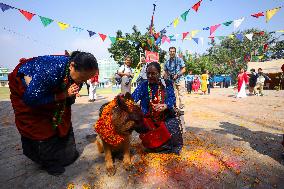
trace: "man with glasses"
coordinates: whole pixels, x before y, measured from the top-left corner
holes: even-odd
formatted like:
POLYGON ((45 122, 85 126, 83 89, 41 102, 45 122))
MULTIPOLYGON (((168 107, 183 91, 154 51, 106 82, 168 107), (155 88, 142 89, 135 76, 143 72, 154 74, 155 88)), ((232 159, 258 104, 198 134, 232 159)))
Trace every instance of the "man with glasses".
POLYGON ((186 70, 184 61, 180 58, 176 56, 176 48, 174 47, 170 47, 169 49, 169 53, 170 57, 169 60, 167 60, 164 66, 164 78, 166 78, 172 80, 174 84, 175 93, 179 103, 178 104, 180 111, 183 111, 184 107, 184 104, 182 100, 183 96, 183 89, 181 79, 186 70))

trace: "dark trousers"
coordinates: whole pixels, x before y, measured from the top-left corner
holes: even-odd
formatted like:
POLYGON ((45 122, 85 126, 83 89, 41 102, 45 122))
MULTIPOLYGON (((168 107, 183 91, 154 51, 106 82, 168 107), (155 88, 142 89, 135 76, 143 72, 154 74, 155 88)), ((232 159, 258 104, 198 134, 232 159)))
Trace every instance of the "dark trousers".
POLYGON ((207 84, 208 94, 210 94, 210 88, 211 88, 210 84, 207 84))
POLYGON ((191 93, 192 91, 192 83, 194 82, 187 82, 186 88, 187 86, 187 92, 191 93))
POLYGON ((49 139, 41 141, 38 141, 27 138, 23 136, 21 136, 22 146, 24 155, 25 155, 33 161, 37 163, 46 168, 60 166, 65 166, 69 165, 75 161, 79 155, 78 150, 77 152, 76 147, 74 135, 72 127, 67 135, 67 136, 60 138, 62 137, 55 136, 49 139))

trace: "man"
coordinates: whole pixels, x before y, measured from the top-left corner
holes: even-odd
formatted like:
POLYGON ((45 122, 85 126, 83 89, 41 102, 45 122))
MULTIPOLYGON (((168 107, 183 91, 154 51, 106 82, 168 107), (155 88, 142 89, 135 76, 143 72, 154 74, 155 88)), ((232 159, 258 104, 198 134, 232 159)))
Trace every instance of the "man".
POLYGON ((142 83, 142 82, 147 80, 147 72, 146 74, 148 64, 145 59, 145 57, 146 56, 142 55, 140 61, 137 66, 137 67, 142 66, 142 68, 139 74, 137 81, 138 84, 142 83))
POLYGON ((261 96, 265 95, 263 93, 263 89, 265 80, 271 80, 267 75, 262 72, 262 68, 259 68, 258 71, 256 86, 254 87, 254 91, 255 95, 259 96, 257 95, 259 95, 258 92, 258 87, 259 89, 260 96, 261 96))
POLYGON ((121 93, 124 94, 127 92, 131 93, 131 83, 133 76, 134 78, 133 72, 131 68, 132 58, 130 56, 126 56, 124 65, 121 66, 118 71, 118 75, 120 75, 121 79, 121 93))
POLYGON ((98 79, 99 75, 97 74, 88 80, 89 86, 89 90, 88 92, 89 98, 88 102, 93 102, 97 99, 96 90, 98 82, 98 79))
POLYGON ((189 73, 185 78, 185 83, 187 90, 187 92, 191 94, 192 90, 192 84, 194 79, 194 75, 192 75, 192 70, 190 70, 189 73))
POLYGON ((183 101, 182 103, 183 93, 182 95, 183 88, 181 84, 181 81, 182 77, 186 70, 185 67, 184 61, 180 58, 176 56, 176 48, 174 47, 170 47, 169 50, 170 59, 167 61, 166 62, 164 66, 164 77, 173 81, 176 95, 178 98, 179 106, 178 106, 181 111, 183 111, 184 105, 183 101))
POLYGON ((258 75, 257 74, 255 71, 255 69, 251 69, 250 72, 251 70, 251 74, 249 78, 249 91, 250 95, 253 95, 254 88, 256 85, 258 75))

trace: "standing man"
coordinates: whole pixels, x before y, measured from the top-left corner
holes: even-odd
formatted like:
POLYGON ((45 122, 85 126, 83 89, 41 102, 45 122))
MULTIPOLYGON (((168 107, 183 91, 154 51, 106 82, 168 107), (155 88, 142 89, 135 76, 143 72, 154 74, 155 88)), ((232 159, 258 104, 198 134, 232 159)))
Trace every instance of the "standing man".
POLYGON ((98 84, 98 79, 99 75, 97 73, 96 75, 92 77, 88 80, 89 86, 89 92, 88 90, 89 96, 89 100, 87 101, 91 102, 94 102, 97 98, 96 92, 96 88, 98 84))
POLYGON ((137 67, 142 66, 142 68, 139 74, 137 81, 138 84, 142 83, 142 82, 147 80, 147 72, 146 74, 148 64, 145 59, 146 59, 145 56, 146 55, 141 55, 141 58, 139 63, 138 63, 137 67))
POLYGON ((259 95, 258 92, 258 88, 259 88, 260 96, 263 96, 264 95, 263 90, 265 80, 271 80, 267 75, 262 72, 262 68, 259 68, 258 71, 256 86, 254 87, 254 91, 255 95, 259 96, 257 95, 259 95))
POLYGON ((132 60, 131 55, 130 57, 129 55, 125 57, 125 63, 119 68, 118 73, 121 77, 121 93, 124 94, 127 92, 131 93, 131 83, 133 76, 134 78, 133 72, 130 66, 131 66, 132 60))
POLYGON ((184 104, 182 101, 183 96, 182 91, 183 93, 183 88, 181 82, 182 77, 186 70, 185 67, 184 61, 180 58, 176 56, 176 48, 174 47, 170 47, 169 50, 170 59, 166 61, 165 65, 164 66, 164 77, 173 81, 174 85, 175 92, 178 99, 179 104, 178 106, 181 111, 183 111, 184 105, 184 104))
POLYGON ((251 74, 249 78, 249 93, 250 95, 254 95, 254 88, 256 85, 258 75, 255 71, 255 69, 251 69, 250 72, 251 70, 251 74))
POLYGON ((192 75, 192 70, 190 70, 188 75, 186 75, 185 79, 186 89, 187 87, 187 92, 191 94, 192 90, 192 84, 194 79, 194 75, 192 75))

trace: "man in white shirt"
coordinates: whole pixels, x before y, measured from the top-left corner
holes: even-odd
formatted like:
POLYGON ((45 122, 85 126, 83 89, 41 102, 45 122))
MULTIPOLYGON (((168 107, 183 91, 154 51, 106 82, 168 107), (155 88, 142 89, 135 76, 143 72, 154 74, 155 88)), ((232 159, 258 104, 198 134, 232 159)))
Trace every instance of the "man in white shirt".
POLYGON ((130 56, 126 56, 125 59, 125 63, 118 69, 118 73, 121 77, 122 78, 121 85, 121 93, 124 94, 127 92, 131 93, 131 82, 134 75, 133 76, 133 72, 131 68, 132 58, 130 56))

